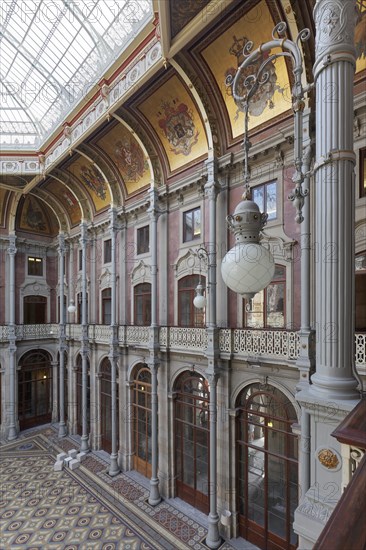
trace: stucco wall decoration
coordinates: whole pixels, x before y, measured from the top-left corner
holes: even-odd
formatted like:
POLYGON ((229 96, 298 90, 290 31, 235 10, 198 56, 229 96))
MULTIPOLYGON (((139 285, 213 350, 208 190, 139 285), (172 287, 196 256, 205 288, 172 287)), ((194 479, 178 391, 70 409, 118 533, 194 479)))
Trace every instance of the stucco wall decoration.
POLYGON ((177 76, 173 76, 167 81, 139 106, 140 110, 148 120, 153 127, 165 150, 172 171, 182 167, 188 162, 188 155, 190 162, 206 154, 208 150, 207 139, 203 125, 194 103, 184 86, 177 76))
POLYGON ((109 132, 100 139, 97 144, 113 161, 117 167, 123 179, 128 194, 132 193, 149 184, 150 176, 148 164, 143 151, 134 136, 122 124, 118 124, 109 132))
MULTIPOLYGON (((271 35, 275 23, 265 1, 262 1, 232 25, 200 53, 207 65, 207 69, 212 73, 227 110, 228 118, 230 122, 233 139, 243 133, 244 121, 243 113, 238 109, 231 94, 231 90, 224 85, 227 75, 235 72, 243 60, 243 49, 249 38, 254 44, 253 49, 266 42, 271 35)), ((255 98, 251 102, 251 109, 249 123, 249 128, 253 128, 285 112, 291 108, 290 85, 286 65, 283 58, 279 58, 275 62, 268 65, 269 77, 268 82, 259 88, 255 98)), ((255 72, 255 67, 249 67, 244 78, 255 72)), ((271 53, 276 53, 273 49, 271 53)))

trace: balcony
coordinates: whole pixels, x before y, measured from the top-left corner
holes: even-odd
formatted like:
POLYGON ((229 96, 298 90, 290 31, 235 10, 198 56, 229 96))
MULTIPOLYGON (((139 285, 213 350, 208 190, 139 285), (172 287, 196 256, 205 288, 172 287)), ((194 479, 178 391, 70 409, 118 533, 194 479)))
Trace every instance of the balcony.
MULTIPOLYGON (((299 353, 299 335, 298 331, 276 330, 225 329, 219 329, 219 347, 221 359, 237 358, 243 360, 275 362, 281 363, 286 362, 295 362, 299 353)), ((207 333, 205 328, 175 327, 159 327, 159 343, 162 351, 184 351, 188 354, 204 353, 207 347, 207 333)), ((59 324, 43 324, 41 325, 16 325, 15 332, 17 341, 59 339, 59 324)), ((120 346, 128 346, 148 349, 150 334, 150 326, 131 326, 119 325, 118 330, 118 341, 120 346)), ((355 333, 355 363, 360 375, 366 375, 366 333, 355 333)), ((109 325, 92 325, 88 326, 88 339, 94 343, 107 345, 111 342, 112 330, 109 325)), ((66 338, 70 341, 80 341, 82 333, 80 324, 67 324, 66 329, 66 338)), ((6 343, 9 338, 9 326, 0 326, 0 343, 6 343)))

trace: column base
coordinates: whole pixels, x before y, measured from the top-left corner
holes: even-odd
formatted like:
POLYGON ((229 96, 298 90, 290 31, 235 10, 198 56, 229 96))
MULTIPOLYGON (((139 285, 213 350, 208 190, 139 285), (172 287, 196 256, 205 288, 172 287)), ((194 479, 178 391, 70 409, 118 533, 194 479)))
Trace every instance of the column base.
POLYGON ((120 472, 117 461, 117 455, 115 454, 111 454, 110 459, 111 459, 110 466, 108 473, 109 476, 113 477, 119 474, 120 472))
POLYGON ((59 424, 58 437, 61 438, 65 437, 67 434, 66 424, 60 422, 59 424))
POLYGON ((15 427, 10 427, 9 430, 7 438, 8 441, 12 441, 18 438, 18 434, 15 427))
POLYGON ((311 378, 312 383, 309 387, 309 391, 312 395, 326 399, 347 400, 356 400, 360 399, 360 392, 356 389, 358 385, 358 381, 354 378, 340 378, 336 379, 316 373, 311 378))
POLYGON ((160 503, 162 499, 161 498, 159 491, 159 480, 156 478, 152 478, 150 481, 150 494, 148 499, 148 503, 152 506, 155 506, 160 503))
POLYGON ((205 540, 205 544, 211 549, 215 549, 219 548, 223 541, 220 536, 218 526, 219 522, 219 518, 218 514, 213 515, 209 514, 208 517, 208 531, 207 536, 205 540))
POLYGON ((88 436, 82 436, 81 438, 81 442, 80 451, 86 453, 87 453, 90 451, 89 446, 88 440, 89 440, 88 436))

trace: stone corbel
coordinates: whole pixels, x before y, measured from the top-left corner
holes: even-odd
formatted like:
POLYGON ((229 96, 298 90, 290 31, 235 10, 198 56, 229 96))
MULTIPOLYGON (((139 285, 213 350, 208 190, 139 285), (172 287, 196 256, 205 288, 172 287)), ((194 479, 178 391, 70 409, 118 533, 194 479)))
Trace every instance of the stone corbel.
POLYGON ((288 262, 292 261, 294 259, 293 254, 293 250, 298 241, 294 240, 289 240, 287 241, 281 237, 273 236, 268 235, 264 230, 262 232, 261 244, 269 248, 273 256, 277 259, 282 259, 288 262))

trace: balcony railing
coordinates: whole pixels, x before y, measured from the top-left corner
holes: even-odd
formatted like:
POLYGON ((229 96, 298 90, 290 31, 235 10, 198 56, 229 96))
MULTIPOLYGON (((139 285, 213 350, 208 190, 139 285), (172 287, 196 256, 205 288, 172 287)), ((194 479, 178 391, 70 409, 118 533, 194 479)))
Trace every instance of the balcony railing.
MULTIPOLYGON (((219 345, 220 353, 223 358, 230 356, 248 360, 295 361, 299 353, 299 335, 298 331, 276 330, 225 329, 219 329, 219 345)), ((173 351, 200 352, 204 353, 207 347, 207 332, 205 328, 176 327, 160 327, 159 334, 159 343, 162 350, 169 349, 173 351)), ((18 341, 28 340, 59 339, 59 324, 38 324, 36 325, 16 325, 15 334, 18 341)), ((150 326, 128 326, 120 325, 118 329, 118 341, 121 346, 136 346, 144 348, 148 347, 150 335, 150 326)), ((366 333, 355 333, 355 362, 361 374, 366 374, 366 333)), ((97 325, 89 324, 88 329, 88 338, 96 343, 109 344, 111 340, 112 330, 109 325, 97 325)), ((78 324, 66 324, 66 339, 80 341, 82 334, 82 327, 78 324)), ((0 342, 7 342, 9 338, 9 326, 0 326, 0 342)))

